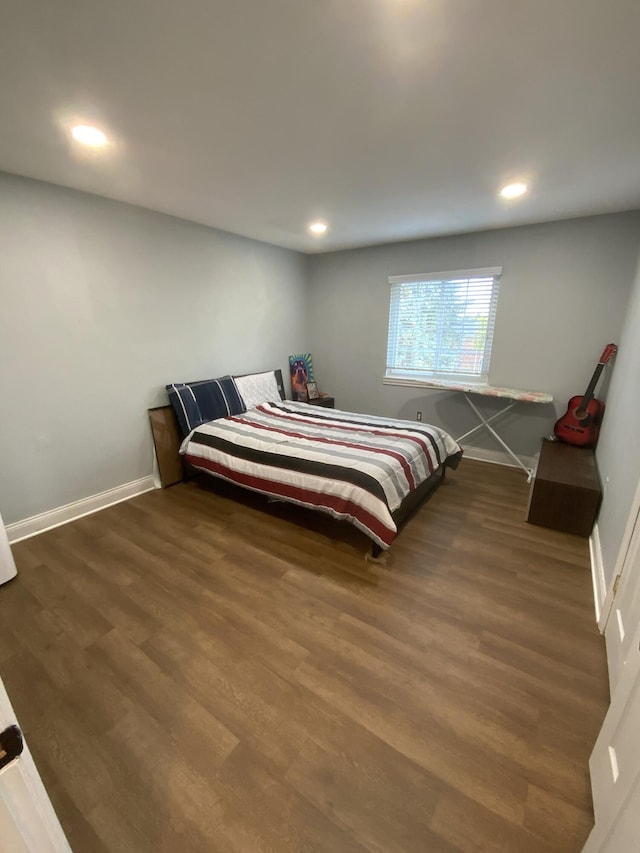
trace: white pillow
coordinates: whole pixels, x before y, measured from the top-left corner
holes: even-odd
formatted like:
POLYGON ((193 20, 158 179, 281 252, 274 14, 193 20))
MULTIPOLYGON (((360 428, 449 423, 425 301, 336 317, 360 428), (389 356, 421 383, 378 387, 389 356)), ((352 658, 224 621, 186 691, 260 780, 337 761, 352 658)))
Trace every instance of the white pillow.
POLYGON ((246 406, 247 410, 254 408, 262 403, 273 402, 280 402, 281 398, 276 378, 274 372, 270 371, 265 373, 255 374, 239 377, 234 377, 237 388, 246 406))

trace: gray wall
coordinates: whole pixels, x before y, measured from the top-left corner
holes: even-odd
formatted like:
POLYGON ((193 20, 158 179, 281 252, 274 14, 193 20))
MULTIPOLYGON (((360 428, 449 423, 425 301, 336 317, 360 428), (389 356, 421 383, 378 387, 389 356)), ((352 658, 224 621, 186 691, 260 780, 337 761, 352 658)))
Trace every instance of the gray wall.
POLYGON ((151 474, 152 450, 146 407, 166 402, 165 383, 277 367, 288 370, 288 353, 308 350, 305 274, 307 261, 302 255, 126 205, 0 173, 0 510, 7 524, 151 474))
MULTIPOLYGON (((338 407, 412 419, 420 409, 424 419, 442 425, 457 437, 478 422, 460 394, 382 385, 385 368, 389 299, 388 276, 502 265, 503 272, 490 375, 491 384, 552 392, 555 405, 520 404, 518 415, 508 414, 499 429, 518 453, 528 456, 538 451, 541 436, 549 433, 570 396, 584 391, 604 343, 618 341, 634 275, 640 237, 640 211, 352 250, 313 256, 309 265, 310 343, 320 387, 336 396, 338 407)), ((500 449, 485 431, 471 438, 468 445, 482 449, 500 449)), ((505 402, 476 397, 484 411, 491 412, 505 402)))
MULTIPOLYGON (((502 425, 506 436, 521 454, 533 454, 569 395, 583 391, 603 344, 619 338, 634 275, 640 232, 640 213, 621 214, 320 255, 311 258, 162 215, 34 181, 0 174, 0 509, 7 524, 148 475, 152 470, 152 448, 145 409, 165 402, 165 382, 274 367, 286 370, 289 352, 312 350, 321 388, 334 394, 340 407, 413 418, 417 410, 457 435, 476 423, 458 394, 383 386, 390 275, 496 265, 504 267, 491 377, 493 383, 550 391, 558 398, 555 407, 528 407, 502 425)), ((639 472, 617 453, 625 429, 623 389, 638 386, 638 351, 632 335, 640 320, 638 281, 624 339, 615 367, 607 416, 598 453, 603 475, 611 477, 600 520, 604 562, 612 567, 621 534, 622 514, 639 472)), ((491 439, 477 438, 476 447, 494 449, 491 439)), ((495 401, 481 401, 489 412, 495 401)))
POLYGON ((640 387, 640 265, 639 261, 632 297, 628 307, 624 329, 620 338, 620 346, 613 368, 605 418, 596 453, 599 469, 604 486, 604 497, 598 520, 598 526, 607 588, 613 579, 615 565, 626 524, 640 478, 640 441, 638 431, 640 419, 640 402, 638 398, 640 387))

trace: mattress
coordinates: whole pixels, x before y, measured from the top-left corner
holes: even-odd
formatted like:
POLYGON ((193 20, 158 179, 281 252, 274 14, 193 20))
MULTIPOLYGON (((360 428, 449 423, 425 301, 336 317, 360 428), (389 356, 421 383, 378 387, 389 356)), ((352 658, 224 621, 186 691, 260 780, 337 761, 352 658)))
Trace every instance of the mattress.
POLYGON ((210 421, 194 429, 183 442, 181 452, 189 464, 195 468, 265 495, 329 513, 336 518, 349 521, 364 532, 383 549, 389 548, 397 532, 393 514, 407 497, 425 481, 438 473, 444 464, 456 466, 463 451, 446 431, 431 425, 321 408, 303 403, 285 401, 263 404, 242 414, 210 421))

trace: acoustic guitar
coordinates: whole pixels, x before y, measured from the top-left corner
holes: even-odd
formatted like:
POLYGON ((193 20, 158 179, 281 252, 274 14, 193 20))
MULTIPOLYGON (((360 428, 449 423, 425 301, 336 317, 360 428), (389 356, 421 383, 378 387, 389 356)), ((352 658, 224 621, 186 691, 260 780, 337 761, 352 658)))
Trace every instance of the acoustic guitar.
POLYGON ((569 400, 567 411, 555 424, 554 433, 559 440, 568 444, 581 447, 592 447, 596 444, 605 407, 604 403, 594 397, 595 388, 605 365, 615 356, 617 349, 616 344, 608 344, 603 351, 590 382, 584 394, 575 396, 569 400))

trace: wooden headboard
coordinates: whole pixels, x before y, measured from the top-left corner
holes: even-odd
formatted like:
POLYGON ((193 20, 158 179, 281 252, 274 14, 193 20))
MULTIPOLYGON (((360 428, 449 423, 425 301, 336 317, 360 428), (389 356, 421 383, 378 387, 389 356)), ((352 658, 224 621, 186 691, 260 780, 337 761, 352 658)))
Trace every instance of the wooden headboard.
MULTIPOLYGON (((179 453, 182 440, 177 420, 172 406, 168 404, 148 409, 148 410, 161 484, 164 488, 184 480, 185 476, 182 458, 179 453)), ((273 370, 281 399, 286 400, 282 373, 280 369, 273 370)), ((244 376, 252 374, 245 374, 237 376, 244 376)))
POLYGON ((172 406, 169 404, 149 409, 148 412, 152 433, 161 484, 163 488, 184 480, 184 470, 179 450, 181 443, 180 433, 176 417, 172 406))

